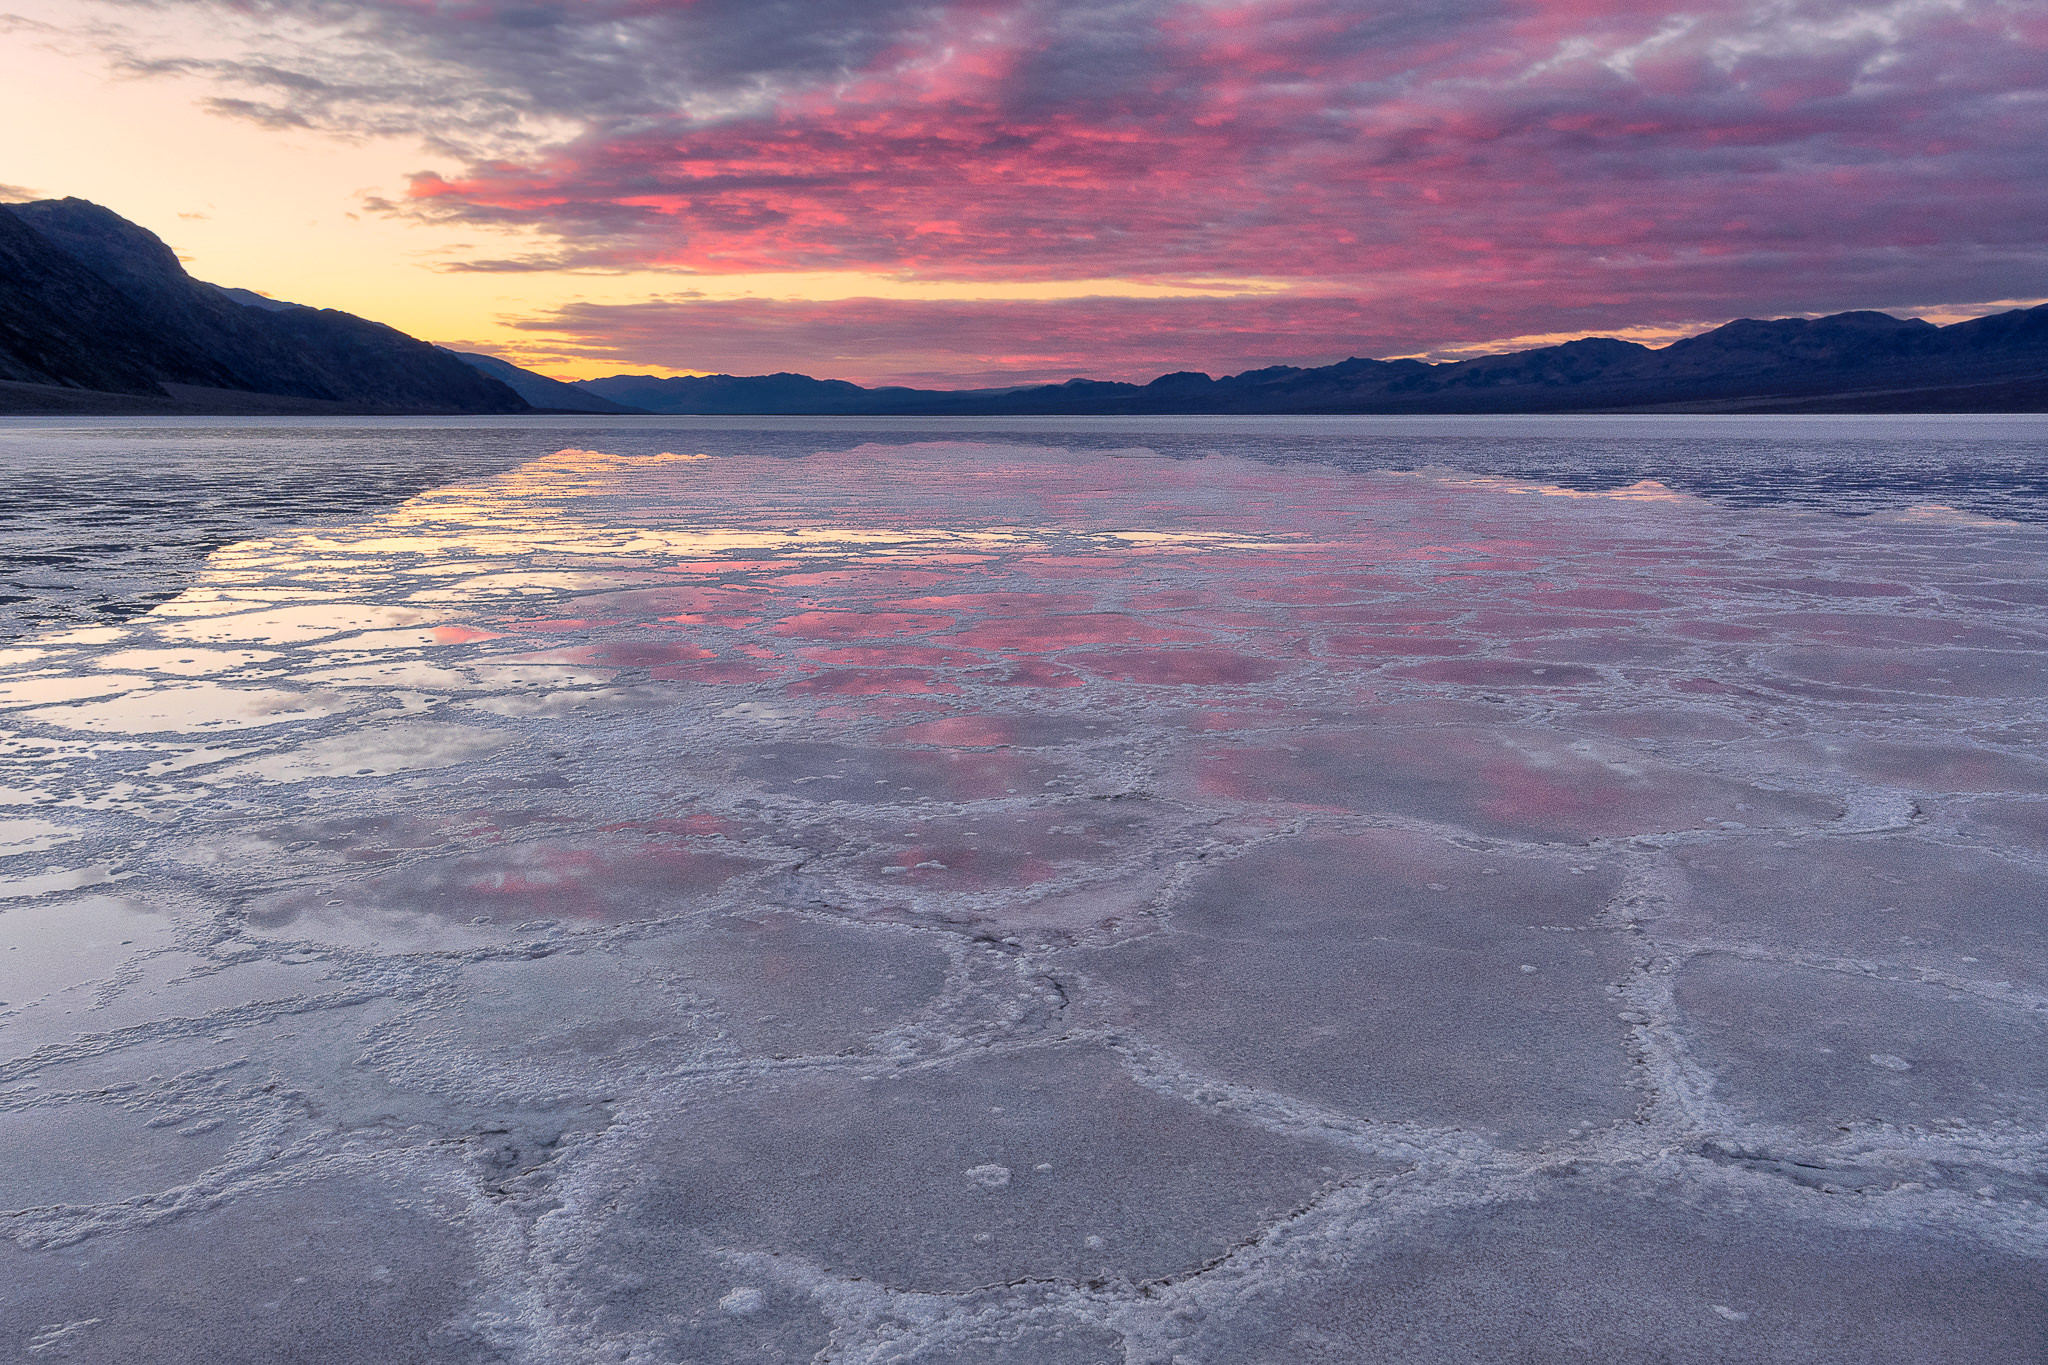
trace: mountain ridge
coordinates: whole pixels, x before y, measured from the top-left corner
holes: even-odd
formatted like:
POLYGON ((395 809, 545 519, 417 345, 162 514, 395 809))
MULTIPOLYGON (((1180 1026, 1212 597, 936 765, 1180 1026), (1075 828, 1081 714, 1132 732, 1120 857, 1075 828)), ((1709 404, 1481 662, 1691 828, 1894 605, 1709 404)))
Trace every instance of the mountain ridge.
POLYGON ((0 404, 13 411, 89 407, 79 392, 117 395, 121 411, 160 402, 167 411, 210 410, 393 413, 520 413, 531 409, 512 389, 424 341, 345 312, 286 304, 195 280, 156 235, 98 205, 78 198, 0 205, 0 404))
POLYGON ((1603 336, 1453 362, 1351 358, 1320 367, 1271 366, 1217 379, 1193 370, 1163 374, 1145 384, 1084 379, 1021 388, 954 391, 860 386, 794 374, 686 378, 622 375, 584 381, 583 388, 650 411, 710 415, 855 415, 1040 416, 1177 414, 1512 413, 1628 411, 2048 411, 2048 304, 1946 325, 1865 310, 1811 319, 1740 319, 1660 348, 1603 336))
POLYGON ((618 415, 647 414, 645 409, 617 402, 591 391, 581 383, 554 379, 523 368, 497 357, 480 353, 459 351, 444 347, 446 352, 469 366, 509 387, 538 412, 580 412, 618 415))

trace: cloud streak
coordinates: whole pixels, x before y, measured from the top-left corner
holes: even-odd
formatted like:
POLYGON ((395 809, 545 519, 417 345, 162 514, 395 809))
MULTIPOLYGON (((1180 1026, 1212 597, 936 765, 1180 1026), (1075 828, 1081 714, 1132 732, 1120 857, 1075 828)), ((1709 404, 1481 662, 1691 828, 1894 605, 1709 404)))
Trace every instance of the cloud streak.
MULTIPOLYGON (((702 272, 860 270, 955 282, 1233 276, 1293 281, 1302 297, 1222 308, 1309 344, 1347 307, 1372 335, 1423 345, 1567 328, 2037 294, 2048 252, 2048 9, 2035 0, 1787 0, 1664 7, 1606 0, 1407 0, 1366 10, 1353 0, 930 0, 467 0, 243 0, 249 49, 231 58, 158 57, 137 65, 216 81, 218 112, 277 126, 360 132, 410 127, 444 155, 392 210, 432 220, 537 233, 548 243, 527 265, 702 272)), ((959 312, 960 355, 981 354, 972 317, 1023 315, 1012 308, 959 312)), ((605 315, 635 328, 661 311, 605 315)), ((150 0, 156 10, 194 9, 197 0, 150 0)))

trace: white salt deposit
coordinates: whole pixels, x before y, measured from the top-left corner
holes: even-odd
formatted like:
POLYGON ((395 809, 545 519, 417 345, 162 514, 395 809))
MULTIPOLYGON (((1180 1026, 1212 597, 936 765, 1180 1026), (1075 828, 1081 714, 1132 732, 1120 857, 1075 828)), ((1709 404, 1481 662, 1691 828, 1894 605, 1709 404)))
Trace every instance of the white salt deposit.
POLYGON ((2048 760, 2048 534, 1980 517, 1851 518, 1725 508, 1649 484, 1601 497, 1536 481, 952 443, 706 460, 570 451, 372 514, 225 546, 184 593, 118 625, 44 630, 1 656, 0 1134, 78 1158, 0 1168, 0 1341, 39 1358, 250 1360, 1029 1362, 1732 1358, 1883 1361, 2028 1360, 2048 1331, 2048 760))

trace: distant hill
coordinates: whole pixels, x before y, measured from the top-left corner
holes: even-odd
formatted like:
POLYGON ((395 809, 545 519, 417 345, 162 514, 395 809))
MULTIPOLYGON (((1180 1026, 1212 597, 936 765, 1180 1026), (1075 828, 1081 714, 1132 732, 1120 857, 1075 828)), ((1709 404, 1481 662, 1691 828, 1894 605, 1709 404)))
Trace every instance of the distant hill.
POLYGON ((531 409, 514 391, 435 346, 348 313, 291 305, 193 280, 160 238, 106 209, 78 198, 0 205, 0 411, 92 411, 520 413, 531 409))
POLYGON ((2048 411, 2048 305, 1942 326, 1876 312, 1850 312, 1816 319, 1740 320, 1658 349, 1605 337, 1450 363, 1354 358, 1319 368, 1276 366, 1217 379, 1198 372, 1169 373, 1145 384, 1074 379, 1058 385, 967 391, 867 388, 794 374, 663 379, 625 375, 587 381, 582 388, 661 413, 793 415, 1037 415, 1367 413, 1528 413, 1614 411, 1782 412, 2048 411))
POLYGON ((646 409, 615 401, 590 390, 584 384, 559 381, 492 356, 451 350, 447 353, 510 388, 536 410, 617 414, 646 414, 646 409))
POLYGON ((647 412, 705 414, 846 415, 850 414, 917 412, 930 408, 954 411, 952 406, 1019 392, 1016 388, 960 391, 922 390, 904 387, 865 388, 846 381, 817 379, 799 374, 784 372, 764 376, 738 377, 727 375, 668 378, 622 375, 582 382, 582 388, 647 412))

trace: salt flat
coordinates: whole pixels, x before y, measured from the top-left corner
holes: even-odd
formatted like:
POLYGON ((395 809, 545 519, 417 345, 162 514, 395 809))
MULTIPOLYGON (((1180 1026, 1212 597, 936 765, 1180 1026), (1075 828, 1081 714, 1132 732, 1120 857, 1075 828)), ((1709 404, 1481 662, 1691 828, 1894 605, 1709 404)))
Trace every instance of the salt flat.
POLYGON ((1714 502, 1650 480, 1599 491, 1510 476, 950 440, 862 444, 800 456, 568 450, 376 509, 240 539, 143 615, 31 632, 0 655, 0 1227, 0 1341, 23 1358, 113 1361, 901 1362, 2038 1361, 2048 1325, 2048 530, 1939 506, 1852 517, 1714 502))

